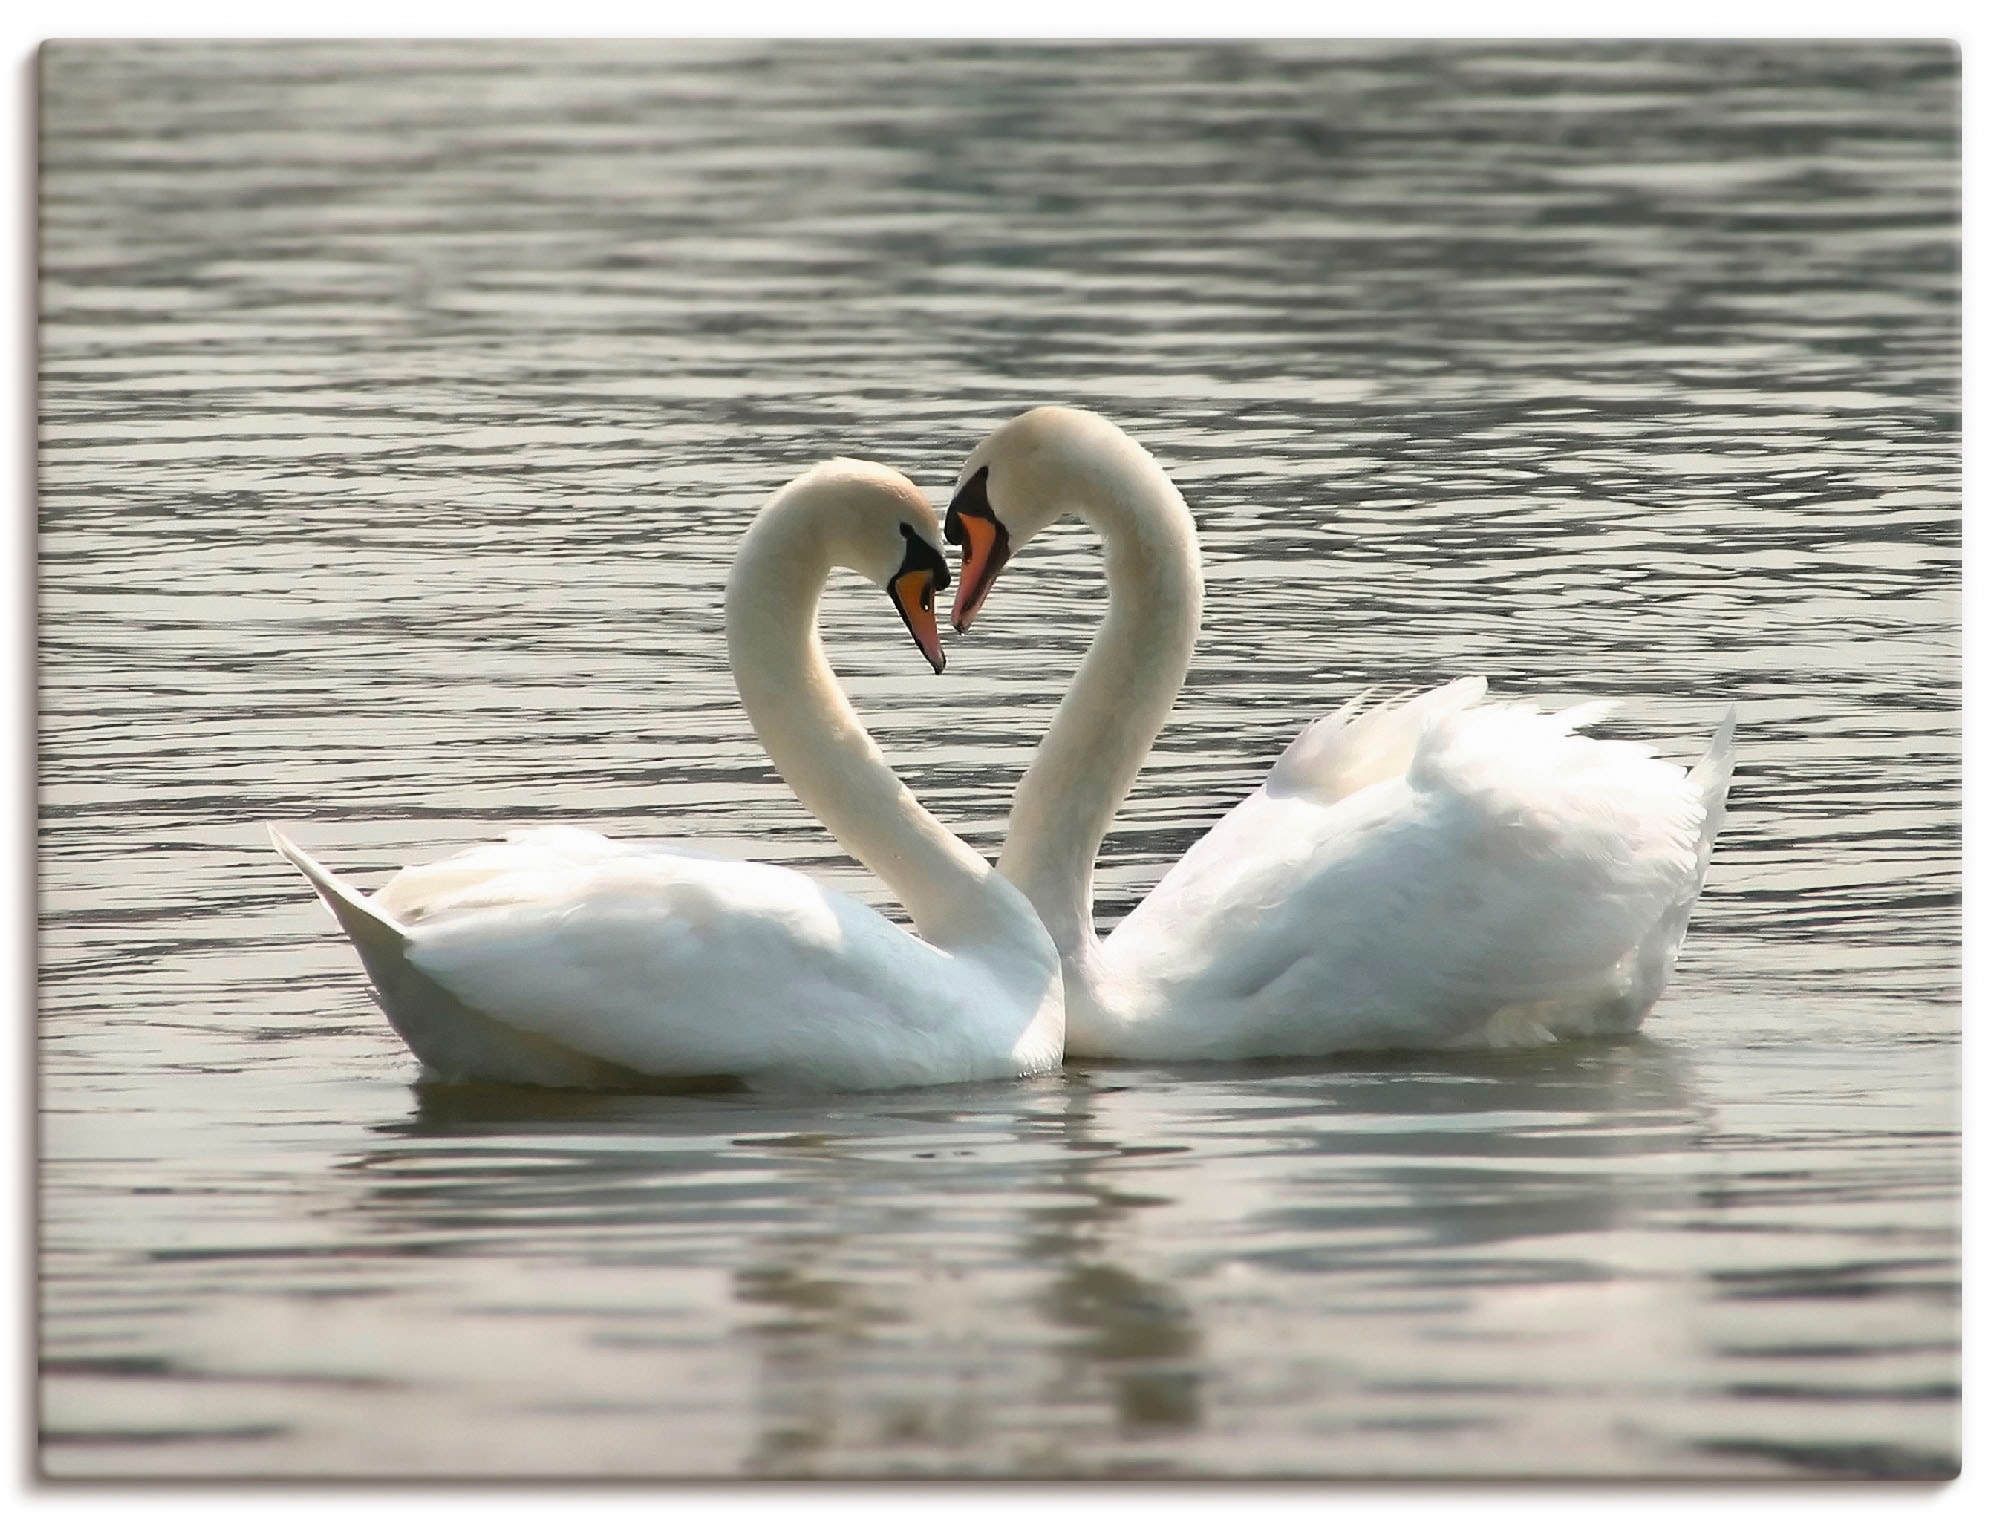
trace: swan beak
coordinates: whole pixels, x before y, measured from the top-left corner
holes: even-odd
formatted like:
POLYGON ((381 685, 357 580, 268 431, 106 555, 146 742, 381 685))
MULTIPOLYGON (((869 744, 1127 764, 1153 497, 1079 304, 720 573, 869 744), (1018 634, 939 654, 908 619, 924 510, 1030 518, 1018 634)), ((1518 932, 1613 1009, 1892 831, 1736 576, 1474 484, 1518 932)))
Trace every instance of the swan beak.
POLYGON ((934 610, 935 591, 941 583, 935 570, 925 565, 900 572, 889 584, 890 596, 917 646, 924 655, 935 673, 942 673, 946 663, 934 610))
POLYGON ((951 615, 952 627, 961 634, 968 631, 990 588, 1006 564, 1011 554, 1006 528, 991 515, 957 510, 957 502, 947 519, 947 538, 961 548, 961 576, 951 615))

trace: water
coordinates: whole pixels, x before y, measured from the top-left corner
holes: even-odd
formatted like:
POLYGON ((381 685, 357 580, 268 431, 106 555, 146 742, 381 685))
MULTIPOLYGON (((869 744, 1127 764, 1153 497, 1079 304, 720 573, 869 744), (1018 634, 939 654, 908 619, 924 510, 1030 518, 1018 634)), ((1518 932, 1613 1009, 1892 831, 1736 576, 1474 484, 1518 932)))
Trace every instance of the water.
MULTIPOLYGON (((53 1475, 879 1474, 1938 1476, 1958 1453, 1959 878, 1957 57, 1943 46, 1882 44, 1137 47, 208 44, 58 45, 42 55, 40 1459, 53 1475), (1733 811, 1676 981, 1638 1041, 1524 1053, 1182 1069, 1098 1064, 1012 1085, 817 1100, 428 1089, 366 996, 353 956, 262 836, 274 818, 363 882, 522 822, 575 821, 793 863, 884 902, 774 780, 733 699, 720 636, 720 582, 745 516, 784 478, 836 451, 894 462, 940 495, 985 430, 1041 399, 1105 409, 1163 458, 1202 523, 1211 599, 1190 687, 1106 850, 1101 907, 1113 922, 1310 718, 1356 691, 1484 671, 1502 692, 1621 700, 1612 730, 1693 758, 1730 701, 1743 719, 1733 811)), ((991 854, 1014 780, 1103 608, 1093 542, 1075 525, 1036 543, 934 681, 874 591, 839 586, 825 628, 854 698, 917 793, 991 854)))

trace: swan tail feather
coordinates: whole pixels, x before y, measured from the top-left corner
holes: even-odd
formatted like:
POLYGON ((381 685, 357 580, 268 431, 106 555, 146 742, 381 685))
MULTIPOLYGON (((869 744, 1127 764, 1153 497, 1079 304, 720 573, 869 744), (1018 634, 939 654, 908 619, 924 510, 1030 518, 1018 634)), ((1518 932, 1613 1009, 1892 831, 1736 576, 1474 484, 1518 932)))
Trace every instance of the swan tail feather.
POLYGON ((1733 704, 1725 714, 1705 754, 1689 773, 1690 780, 1699 793, 1704 813, 1697 846, 1697 887, 1705 876, 1716 839, 1726 815, 1726 800, 1734 769, 1735 753, 1736 708, 1733 704))
POLYGON ((365 896, 342 881, 274 825, 267 825, 272 843, 279 853, 301 872, 373 970, 372 956, 391 955, 401 961, 408 944, 408 935, 394 918, 370 902, 365 896))
POLYGON ((539 1086, 626 1088, 647 1082, 642 1073, 563 1045, 543 1034, 515 1028, 466 1003, 410 959, 411 939, 403 924, 314 859, 273 824, 268 828, 275 849, 305 876, 353 945, 390 1025, 432 1075, 448 1080, 497 1081, 539 1086))
POLYGON ((1695 838, 1694 866, 1651 930, 1616 969, 1617 990, 1594 1007, 1585 1026, 1595 1033, 1630 1032, 1637 1029, 1668 983, 1678 959, 1693 910, 1703 886, 1715 842, 1725 816, 1725 803, 1734 765, 1735 707, 1731 707, 1725 714, 1704 756, 1687 772, 1686 780, 1697 796, 1702 811, 1695 838))

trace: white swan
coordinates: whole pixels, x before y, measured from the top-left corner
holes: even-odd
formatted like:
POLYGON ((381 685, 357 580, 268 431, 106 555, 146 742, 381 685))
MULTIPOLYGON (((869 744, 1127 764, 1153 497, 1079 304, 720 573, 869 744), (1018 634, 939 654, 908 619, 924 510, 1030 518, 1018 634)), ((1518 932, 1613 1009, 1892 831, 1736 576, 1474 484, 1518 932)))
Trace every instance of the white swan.
POLYGON ((1527 1043, 1635 1028, 1666 984, 1721 821, 1731 763, 1732 715, 1691 776, 1638 743, 1593 741, 1573 731, 1604 715, 1604 702, 1547 715, 1526 704, 1488 702, 1478 677, 1365 710, 1358 698, 1305 729, 1259 789, 1223 818, 1102 943, 1091 921, 1095 853, 1181 686, 1199 625, 1202 584, 1194 523, 1177 489, 1142 447, 1098 415, 1052 406, 1028 412, 997 430, 969 456, 945 522, 964 557, 952 622, 963 633, 1010 554, 1064 513, 1080 515, 1104 540, 1109 612, 1018 789, 999 868, 1033 900, 1064 956, 1069 1054, 1163 1059, 1236 1059, 1357 1049, 1527 1043))
POLYGON ((884 585, 935 670, 942 670, 932 593, 949 583, 933 508, 905 477, 881 466, 836 459, 783 488, 749 526, 726 582, 725 621, 732 668, 755 731, 797 796, 907 907, 923 939, 794 871, 663 844, 618 843, 575 827, 539 827, 397 875, 374 897, 362 897, 272 829, 279 850, 306 875, 354 943, 391 1023, 434 1076, 558 1086, 621 1086, 648 1079, 734 1077, 755 1088, 860 1089, 1005 1078, 1059 1065, 1065 1029, 1058 958, 1031 905, 984 860, 930 817, 891 770, 838 689, 815 630, 819 594, 836 565, 884 585))

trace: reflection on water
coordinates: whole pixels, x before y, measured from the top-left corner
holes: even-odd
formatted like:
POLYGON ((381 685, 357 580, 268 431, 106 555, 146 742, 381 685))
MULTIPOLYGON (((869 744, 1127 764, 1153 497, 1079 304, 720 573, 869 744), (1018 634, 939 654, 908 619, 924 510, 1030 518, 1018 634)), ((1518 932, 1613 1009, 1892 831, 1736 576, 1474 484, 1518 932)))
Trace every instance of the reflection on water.
MULTIPOLYGON (((1709 1379, 1717 1305, 1757 1309, 1737 1279, 1681 1236, 1706 1228, 1697 1151, 1716 1136, 1676 1051, 1646 1040, 1587 1049, 1296 1066, 1219 1077, 1183 1069, 1098 1066, 1011 1087, 837 1098, 822 1107, 748 1095, 678 1098, 418 1087, 408 1115, 374 1125, 312 1210, 327 1243, 265 1254, 311 1272, 337 1254, 347 1303, 371 1302, 453 1360, 461 1416, 428 1424, 419 1467, 439 1471, 574 1469, 515 1445, 531 1429, 557 1454, 597 1446, 615 1470, 798 1473, 925 1471, 1156 1474, 1201 1470, 1657 1469, 1664 1452, 1630 1428, 1696 1397, 1810 1404, 1846 1370, 1837 1359, 1788 1384, 1709 1379), (696 1410, 724 1439, 618 1445, 696 1410), (1616 1411, 1594 1407, 1602 1380, 1631 1378, 1636 1354, 1646 1357, 1616 1411), (1561 1460, 1524 1442, 1562 1425, 1561 1460)), ((385 1421, 428 1381, 393 1337, 363 1352, 336 1387, 375 1387, 385 1421)), ((295 1346, 214 1344, 242 1379, 295 1346)), ((1748 1444, 1716 1440, 1710 1470, 1758 1471, 1748 1444)), ((1849 1331, 1828 1321, 1794 1354, 1807 1366, 1849 1331)), ((238 1282, 232 1308, 293 1288, 238 1282)), ((218 1271, 241 1266, 241 1250, 211 1256, 218 1271)))
MULTIPOLYGON (((1347 44, 1118 47, 186 43, 52 46, 42 72, 40 1313, 44 1466, 55 1474, 1938 1474, 1958 1451, 1958 81, 1948 47, 1894 44, 1347 44), (832 452, 883 457, 940 491, 979 435, 1037 399, 1098 405, 1159 453, 1200 518, 1211 591, 1191 679, 1098 873, 1108 924, 1261 772, 1303 721, 1358 691, 1484 671, 1503 692, 1621 700, 1610 730, 1691 759, 1729 701, 1744 720, 1733 810, 1678 978, 1640 1040, 1571 1050, 1233 1067, 1080 1067, 1013 1086, 797 1101, 733 1092, 599 1096, 420 1087, 343 946, 262 837, 274 817, 364 881, 517 823, 574 821, 798 865, 883 902, 769 774, 728 685, 717 591, 745 516, 776 483, 832 452)), ((1103 610, 1095 546, 1074 526, 1039 539, 942 681, 924 674, 873 595, 836 587, 823 625, 854 699, 916 792, 990 855, 1018 772, 1103 610)))

